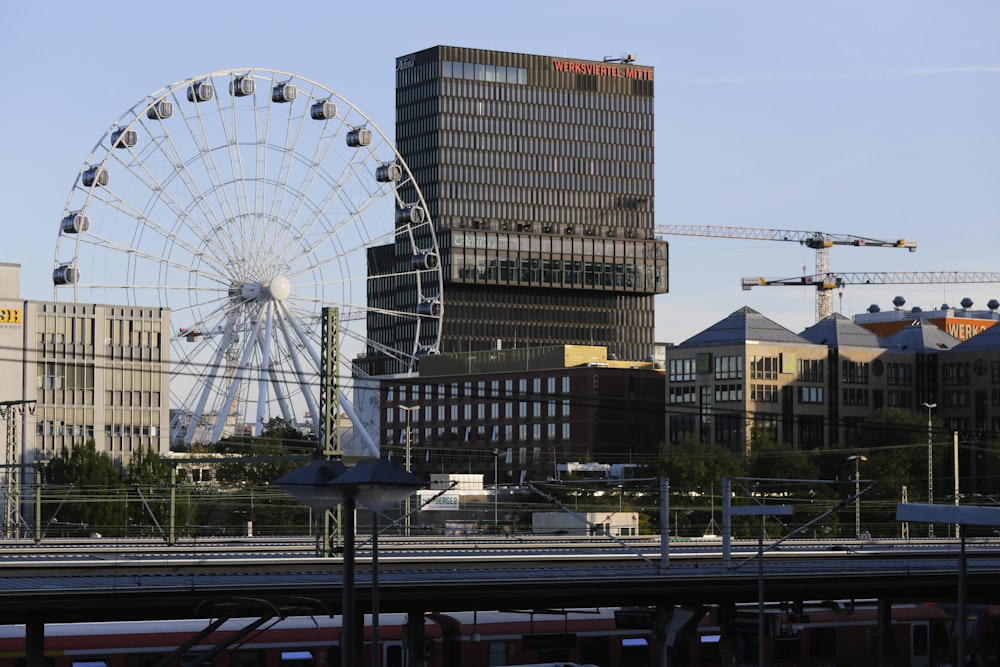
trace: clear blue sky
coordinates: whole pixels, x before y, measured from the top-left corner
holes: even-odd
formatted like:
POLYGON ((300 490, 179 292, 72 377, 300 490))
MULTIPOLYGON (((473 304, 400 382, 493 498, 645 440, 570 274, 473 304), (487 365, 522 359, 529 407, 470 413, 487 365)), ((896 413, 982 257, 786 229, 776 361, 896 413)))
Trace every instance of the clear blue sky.
MULTIPOLYGON (((0 163, 2 261, 22 264, 22 297, 52 299, 51 275, 58 223, 75 176, 92 148, 117 118, 146 95, 173 82, 222 69, 256 67, 286 71, 318 81, 357 105, 391 136, 394 120, 394 58, 413 51, 442 44, 591 59, 631 52, 656 69, 656 214, 658 224, 697 224, 806 230, 918 241, 919 251, 832 248, 831 265, 835 271, 1000 271, 1000 3, 990 0, 644 0, 627 3, 545 1, 380 3, 179 1, 108 6, 58 0, 46 3, 11 0, 0 9, 0 58, 8 67, 0 131, 7 157, 0 163)), ((814 321, 814 293, 786 286, 740 290, 742 276, 790 277, 813 271, 814 252, 793 243, 671 237, 671 293, 657 298, 657 340, 680 342, 746 304, 796 332, 814 321)), ((979 308, 1000 295, 1000 285, 892 285, 847 288, 833 306, 845 316, 861 312, 872 302, 887 310, 896 294, 925 309, 971 297, 979 308)))

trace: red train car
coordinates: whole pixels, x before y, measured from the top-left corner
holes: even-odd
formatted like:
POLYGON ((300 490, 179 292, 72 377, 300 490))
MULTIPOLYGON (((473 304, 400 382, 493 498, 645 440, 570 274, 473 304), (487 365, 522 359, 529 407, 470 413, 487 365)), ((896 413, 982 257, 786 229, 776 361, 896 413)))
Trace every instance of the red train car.
MULTIPOLYGON (((613 609, 598 609, 546 613, 532 612, 473 612, 425 615, 420 655, 410 655, 405 638, 406 616, 397 613, 380 616, 378 656, 379 667, 408 667, 422 661, 428 667, 496 667, 512 665, 584 665, 600 667, 653 667, 659 663, 655 638, 649 629, 620 627, 613 609)), ((170 664, 188 667, 201 663, 212 667, 340 667, 340 619, 293 617, 252 627, 252 619, 232 619, 207 636, 192 643, 192 639, 208 625, 205 620, 148 622, 52 624, 45 628, 45 667, 153 667, 185 645, 192 644, 170 664), (237 640, 222 649, 216 648, 235 636, 237 640)), ((878 653, 877 609, 873 606, 846 606, 840 609, 812 608, 795 614, 768 609, 765 616, 765 663, 775 667, 859 667, 876 664, 878 653)), ((732 619, 727 633, 718 626, 718 614, 708 614, 670 649, 670 665, 695 667, 748 666, 757 664, 757 615, 751 608, 741 608, 732 619)), ((948 617, 944 609, 926 605, 894 606, 889 654, 892 667, 941 667, 952 664, 948 617)), ((24 626, 0 626, 0 667, 25 667, 24 626)), ((980 641, 982 665, 1000 665, 1000 641, 980 641)), ((365 638, 358 655, 366 667, 373 664, 370 619, 366 619, 365 638)), ((979 633, 1000 630, 1000 606, 990 615, 984 614, 979 633)))

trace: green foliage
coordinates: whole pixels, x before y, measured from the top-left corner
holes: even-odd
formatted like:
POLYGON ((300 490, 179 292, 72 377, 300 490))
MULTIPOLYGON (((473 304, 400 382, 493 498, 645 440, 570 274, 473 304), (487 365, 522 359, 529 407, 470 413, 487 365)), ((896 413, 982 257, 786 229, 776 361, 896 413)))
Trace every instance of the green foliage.
POLYGON ((245 459, 241 461, 227 461, 219 464, 217 468, 217 480, 224 485, 234 486, 239 485, 261 487, 305 464, 302 460, 290 459, 315 451, 315 443, 308 441, 287 421, 279 417, 274 417, 265 424, 261 436, 237 436, 221 440, 217 445, 215 451, 219 453, 239 455, 245 459))
POLYGON ((50 461, 47 471, 47 485, 55 487, 56 502, 44 505, 42 512, 42 522, 51 528, 77 534, 95 532, 107 535, 118 535, 123 534, 127 510, 124 501, 124 490, 120 472, 106 454, 96 452, 96 445, 93 439, 88 439, 83 445, 68 449, 64 447, 58 456, 50 461))
MULTIPOLYGON (((753 440, 748 460, 748 476, 753 477, 786 480, 817 480, 821 476, 815 453, 801 451, 785 443, 777 443, 769 439, 762 439, 753 440)), ((791 483, 788 484, 770 484, 771 490, 792 490, 797 486, 791 483)))
MULTIPOLYGON (((128 508, 128 524, 130 531, 142 534, 161 534, 169 532, 171 504, 171 481, 170 468, 154 450, 148 448, 135 451, 125 471, 125 482, 128 488, 129 499, 128 508)), ((175 526, 184 525, 191 515, 190 489, 185 488, 175 488, 173 494, 175 526)))
POLYGON ((663 476, 669 478, 672 492, 697 493, 705 493, 711 490, 720 488, 722 477, 742 474, 742 467, 739 457, 723 446, 703 444, 694 438, 686 438, 675 444, 666 444, 661 447, 659 459, 649 470, 650 476, 663 476))

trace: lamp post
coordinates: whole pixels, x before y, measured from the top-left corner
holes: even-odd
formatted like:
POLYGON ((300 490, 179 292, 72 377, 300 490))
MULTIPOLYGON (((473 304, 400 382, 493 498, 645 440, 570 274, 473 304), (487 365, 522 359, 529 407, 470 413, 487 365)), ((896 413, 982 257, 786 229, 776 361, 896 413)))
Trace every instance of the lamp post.
MULTIPOLYGON (((928 470, 928 504, 933 504, 934 500, 933 483, 933 451, 932 428, 932 418, 931 411, 938 406, 936 403, 928 403, 926 402, 922 405, 927 408, 928 418, 927 428, 928 470)), ((928 523, 928 537, 934 538, 934 528, 933 523, 928 523)))
MULTIPOLYGON (((411 413, 417 410, 419 410, 420 406, 406 406, 400 405, 399 407, 405 414, 405 430, 404 439, 405 445, 404 468, 407 473, 411 472, 411 413)), ((405 501, 404 528, 404 536, 410 536, 410 505, 409 496, 407 496, 405 501)))
POLYGON ((850 455, 846 460, 855 462, 855 515, 856 537, 860 538, 861 533, 860 508, 860 475, 859 464, 863 461, 868 461, 867 457, 863 455, 850 455))
MULTIPOLYGON (((341 664, 350 667, 357 665, 357 635, 355 593, 355 512, 358 503, 375 511, 380 511, 407 498, 427 483, 381 459, 365 459, 349 470, 337 461, 315 461, 276 480, 275 484, 296 498, 317 509, 328 510, 340 503, 343 507, 343 529, 344 543, 342 573, 342 611, 341 664)), ((378 651, 377 630, 377 573, 372 569, 373 652, 378 651)), ((377 558, 374 554, 375 544, 373 540, 373 568, 377 567, 377 558)))
MULTIPOLYGON (((763 540, 764 542, 764 523, 767 517, 790 516, 793 512, 793 508, 788 505, 752 505, 748 506, 729 507, 728 514, 734 516, 760 516, 760 522, 758 544, 758 667, 765 667, 765 618, 764 611, 765 605, 763 540)), ((728 517, 723 520, 728 522, 728 517)))

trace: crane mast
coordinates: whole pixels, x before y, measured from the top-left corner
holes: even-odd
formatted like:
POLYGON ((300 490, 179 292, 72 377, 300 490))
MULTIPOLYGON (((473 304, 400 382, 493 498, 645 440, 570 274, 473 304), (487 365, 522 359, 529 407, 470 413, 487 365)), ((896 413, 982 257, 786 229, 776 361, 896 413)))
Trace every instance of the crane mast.
MULTIPOLYGON (((829 250, 833 245, 862 247, 903 248, 915 253, 917 246, 916 242, 903 239, 886 240, 843 234, 832 234, 815 231, 789 230, 724 226, 680 225, 657 225, 654 229, 657 234, 743 239, 751 240, 795 242, 816 250, 815 274, 824 276, 830 273, 829 250)), ((818 321, 832 314, 832 294, 827 290, 819 289, 816 296, 816 316, 818 321)))

